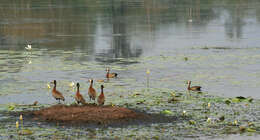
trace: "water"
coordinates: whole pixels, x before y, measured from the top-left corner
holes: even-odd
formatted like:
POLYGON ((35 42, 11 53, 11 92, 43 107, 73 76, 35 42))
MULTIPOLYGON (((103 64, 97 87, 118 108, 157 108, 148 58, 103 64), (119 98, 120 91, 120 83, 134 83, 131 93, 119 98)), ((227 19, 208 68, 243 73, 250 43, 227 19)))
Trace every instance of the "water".
MULTIPOLYGON (((67 97, 66 104, 74 101, 73 96, 76 90, 68 86, 71 81, 80 82, 85 97, 89 84, 87 79, 104 79, 106 67, 110 67, 111 71, 119 73, 119 78, 109 83, 105 83, 105 91, 109 93, 108 102, 115 101, 119 95, 130 95, 133 91, 146 87, 146 69, 150 69, 150 87, 157 88, 163 88, 182 92, 186 91, 186 81, 191 80, 193 85, 201 85, 203 91, 213 95, 228 97, 249 96, 259 99, 260 83, 260 53, 260 39, 260 2, 256 0, 236 1, 223 0, 219 1, 195 0, 164 0, 160 1, 152 0, 115 0, 111 1, 101 0, 76 1, 62 0, 39 0, 13 1, 2 1, 0 7, 0 104, 16 103, 21 104, 30 104, 37 100, 42 104, 48 104, 55 103, 46 84, 55 79, 58 81, 58 88, 67 97), (31 52, 25 49, 28 43, 33 45, 31 52)), ((100 83, 95 83, 95 88, 99 91, 100 83)))

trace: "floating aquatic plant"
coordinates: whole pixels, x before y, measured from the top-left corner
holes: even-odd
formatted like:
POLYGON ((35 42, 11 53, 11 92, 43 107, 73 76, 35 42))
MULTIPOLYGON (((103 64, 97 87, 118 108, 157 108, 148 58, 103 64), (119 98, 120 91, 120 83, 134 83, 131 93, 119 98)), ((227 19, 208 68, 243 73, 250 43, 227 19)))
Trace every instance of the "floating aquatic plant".
POLYGON ((167 115, 169 115, 173 114, 172 111, 168 110, 164 110, 160 113, 167 115))
POLYGON ((46 84, 46 85, 49 90, 51 87, 49 83, 46 84))
POLYGON ((18 134, 21 135, 30 135, 34 133, 32 131, 28 129, 24 129, 23 124, 23 118, 24 120, 22 113, 19 117, 20 122, 21 126, 19 129, 19 121, 16 121, 16 129, 18 134))
POLYGON ((189 124, 194 125, 197 123, 193 120, 189 120, 189 124))
POLYGON ((23 130, 23 118, 22 113, 19 118, 19 119, 21 122, 21 130, 23 130))
POLYGON ((211 118, 207 118, 207 122, 210 123, 211 123, 211 118))
POLYGON ((186 116, 186 110, 183 110, 182 115, 185 116, 186 116))
POLYGON ((32 45, 30 44, 28 44, 27 47, 24 48, 27 50, 31 50, 32 49, 32 45))
POLYGON ((16 121, 16 129, 19 130, 19 121, 16 121))
POLYGON ((149 80, 150 70, 148 68, 146 71, 147 81, 147 85, 146 83, 147 87, 147 90, 149 90, 149 80))
POLYGON ((69 83, 69 86, 73 88, 75 85, 75 83, 73 81, 69 83))

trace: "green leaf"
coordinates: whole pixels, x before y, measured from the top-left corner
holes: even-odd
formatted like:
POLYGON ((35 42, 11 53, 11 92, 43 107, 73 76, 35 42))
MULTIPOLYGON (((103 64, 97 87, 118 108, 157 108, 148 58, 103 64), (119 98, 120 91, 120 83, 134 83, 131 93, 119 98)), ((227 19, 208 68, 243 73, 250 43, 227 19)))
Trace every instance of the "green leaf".
POLYGON ((247 128, 247 131, 250 132, 256 132, 256 130, 251 128, 247 128))
POLYGON ((25 130, 21 130, 19 133, 19 135, 29 135, 33 134, 33 131, 32 131, 28 129, 23 129, 25 130))
POLYGON ((233 103, 237 103, 241 102, 240 99, 236 98, 233 98, 232 101, 233 103))
POLYGON ((230 100, 225 100, 225 102, 228 106, 231 102, 230 100))
POLYGON ((169 115, 174 114, 169 110, 165 110, 161 112, 162 114, 169 115))
POLYGON ((189 124, 194 125, 197 123, 193 120, 189 120, 189 124))
POLYGON ((9 105, 8 108, 9 111, 11 111, 15 109, 15 105, 9 105))

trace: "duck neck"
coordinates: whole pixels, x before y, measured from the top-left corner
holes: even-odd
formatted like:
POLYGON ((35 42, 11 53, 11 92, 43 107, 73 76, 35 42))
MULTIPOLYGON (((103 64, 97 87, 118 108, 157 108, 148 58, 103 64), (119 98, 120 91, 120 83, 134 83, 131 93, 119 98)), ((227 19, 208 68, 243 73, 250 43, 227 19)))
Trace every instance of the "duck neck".
POLYGON ((56 84, 54 84, 53 90, 56 90, 56 84))
POLYGON ((101 95, 104 95, 103 90, 103 88, 101 88, 101 95))
POLYGON ((77 94, 80 92, 79 87, 77 87, 77 94))
POLYGON ((107 71, 106 77, 109 78, 109 71, 107 71))
POLYGON ((190 85, 191 83, 189 81, 188 85, 188 89, 190 89, 190 85))
POLYGON ((90 86, 92 89, 93 83, 93 81, 92 80, 90 86))

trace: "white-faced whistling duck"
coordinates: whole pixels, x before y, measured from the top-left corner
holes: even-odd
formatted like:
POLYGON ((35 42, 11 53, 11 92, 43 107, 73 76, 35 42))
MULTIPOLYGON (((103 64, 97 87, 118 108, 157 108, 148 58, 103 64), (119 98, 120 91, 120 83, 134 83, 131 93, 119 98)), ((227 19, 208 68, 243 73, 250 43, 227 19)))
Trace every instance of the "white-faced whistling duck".
POLYGON ((100 105, 104 105, 105 99, 105 97, 103 91, 104 86, 102 84, 101 87, 101 93, 98 98, 98 104, 100 105))
POLYGON ((56 91, 56 80, 54 80, 54 86, 52 91, 52 95, 55 99, 59 101, 60 104, 60 100, 65 101, 65 99, 61 92, 60 93, 57 89, 56 91))
POLYGON ((191 83, 191 81, 188 81, 188 88, 186 89, 193 91, 201 91, 201 86, 194 86, 190 87, 191 83))
POLYGON ((78 83, 76 84, 77 88, 77 91, 75 97, 75 99, 79 105, 80 102, 82 104, 86 104, 85 100, 82 95, 81 95, 79 90, 80 84, 78 83))
POLYGON ((113 78, 117 77, 118 74, 116 73, 110 73, 110 69, 108 68, 105 70, 107 71, 106 78, 113 78))
POLYGON ((90 85, 88 90, 88 94, 90 98, 90 102, 92 98, 93 101, 94 100, 95 103, 96 93, 96 92, 94 88, 93 87, 93 79, 88 80, 90 81, 90 85))

